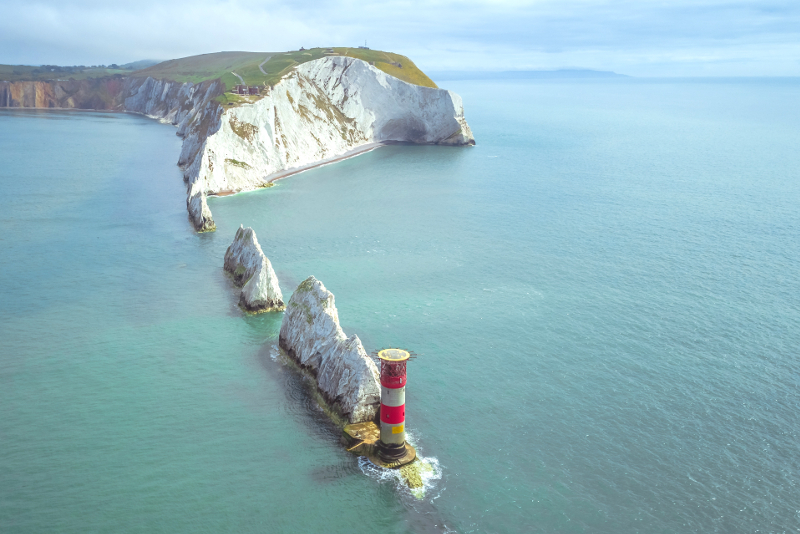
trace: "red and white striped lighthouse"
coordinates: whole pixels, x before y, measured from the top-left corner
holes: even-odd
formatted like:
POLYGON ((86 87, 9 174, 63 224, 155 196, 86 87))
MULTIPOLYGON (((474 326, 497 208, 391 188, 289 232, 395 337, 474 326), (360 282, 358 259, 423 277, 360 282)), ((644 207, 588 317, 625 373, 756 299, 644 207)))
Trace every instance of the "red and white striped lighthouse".
POLYGON ((387 462, 400 461, 407 453, 407 448, 405 440, 405 404, 406 364, 410 357, 410 352, 401 349, 389 348, 377 352, 381 365, 380 377, 381 385, 380 432, 379 453, 381 460, 387 462))

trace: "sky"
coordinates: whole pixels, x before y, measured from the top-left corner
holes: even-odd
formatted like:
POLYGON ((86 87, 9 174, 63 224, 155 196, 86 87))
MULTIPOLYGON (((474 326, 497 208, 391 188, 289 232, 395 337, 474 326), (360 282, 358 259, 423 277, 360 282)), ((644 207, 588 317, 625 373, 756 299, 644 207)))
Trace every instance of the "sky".
POLYGON ((141 0, 119 3, 102 0, 0 0, 0 64, 47 64, 70 65, 121 64, 142 59, 168 59, 225 50, 280 51, 322 46, 368 46, 407 55, 426 72, 460 71, 544 70, 570 68, 605 70, 636 76, 800 76, 800 0, 534 0, 431 0, 424 2, 393 0, 373 3, 344 0, 169 1, 141 0))

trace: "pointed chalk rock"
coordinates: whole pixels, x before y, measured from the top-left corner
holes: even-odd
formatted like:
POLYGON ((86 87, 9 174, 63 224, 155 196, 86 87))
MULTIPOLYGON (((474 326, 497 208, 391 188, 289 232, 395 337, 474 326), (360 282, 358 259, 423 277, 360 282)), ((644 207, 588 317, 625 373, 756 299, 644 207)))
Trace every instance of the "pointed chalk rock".
POLYGON ((379 373, 376 366, 366 353, 359 338, 355 335, 348 338, 340 327, 333 294, 328 291, 321 282, 311 276, 299 285, 288 303, 280 331, 279 345, 302 366, 311 370, 316 377, 318 388, 328 402, 338 408, 351 424, 374 420, 380 405, 379 373))
POLYGON ((236 284, 242 286, 242 290, 239 304, 249 312, 283 311, 285 307, 277 278, 269 260, 263 253, 252 228, 244 228, 240 225, 233 242, 226 251, 224 263, 225 270, 231 273, 236 284))
POLYGON ((216 230, 216 226, 213 220, 211 212, 207 204, 207 197, 205 192, 197 190, 196 184, 191 184, 189 188, 187 199, 187 209, 191 220, 197 232, 212 232, 216 230))

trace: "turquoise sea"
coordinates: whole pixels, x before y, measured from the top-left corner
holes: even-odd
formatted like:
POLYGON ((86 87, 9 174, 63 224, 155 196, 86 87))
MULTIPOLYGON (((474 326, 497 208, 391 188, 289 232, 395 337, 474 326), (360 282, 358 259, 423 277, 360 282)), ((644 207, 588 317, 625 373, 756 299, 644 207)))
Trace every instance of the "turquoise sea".
POLYGON ((136 115, 0 110, 0 533, 384 532, 699 533, 797 532, 800 527, 800 118, 798 80, 628 80, 617 81, 455 81, 441 84, 462 94, 477 147, 392 146, 283 180, 271 189, 210 200, 218 232, 196 235, 187 219, 175 128, 136 115), (368 351, 393 344, 421 354, 409 367, 407 423, 419 452, 438 466, 421 501, 391 477, 347 454, 300 378, 279 358, 276 345, 282 314, 246 316, 237 308, 238 292, 222 272, 223 256, 239 225, 252 226, 275 268, 285 296, 311 273, 333 291, 344 330, 359 335, 368 351))

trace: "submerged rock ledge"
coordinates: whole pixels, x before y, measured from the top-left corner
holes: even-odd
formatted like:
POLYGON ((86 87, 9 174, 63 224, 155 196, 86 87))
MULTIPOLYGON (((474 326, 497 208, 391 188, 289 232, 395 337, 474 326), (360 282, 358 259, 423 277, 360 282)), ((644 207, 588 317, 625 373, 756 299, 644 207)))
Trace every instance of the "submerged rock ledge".
POLYGON ((224 269, 232 275, 235 284, 242 287, 239 303, 241 307, 250 312, 255 313, 270 311, 281 311, 285 308, 277 277, 268 258, 264 255, 256 236, 252 228, 240 226, 233 241, 226 251, 224 262, 224 269))
POLYGON ((381 392, 377 367, 366 353, 359 338, 355 335, 347 337, 340 326, 333 296, 316 277, 311 276, 298 286, 288 303, 280 330, 279 345, 302 367, 309 370, 315 376, 317 388, 327 403, 350 423, 359 423, 374 420, 379 411, 381 392))

